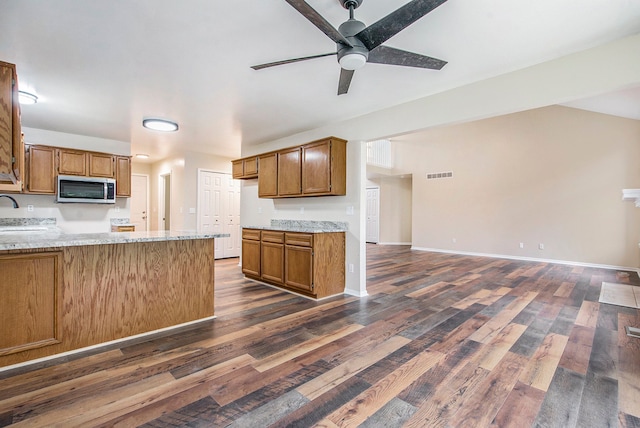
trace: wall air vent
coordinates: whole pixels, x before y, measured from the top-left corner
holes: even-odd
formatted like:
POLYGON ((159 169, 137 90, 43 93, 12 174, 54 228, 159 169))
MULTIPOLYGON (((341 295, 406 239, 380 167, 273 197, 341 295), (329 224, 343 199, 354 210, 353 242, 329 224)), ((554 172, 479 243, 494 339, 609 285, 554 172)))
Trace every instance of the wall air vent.
POLYGON ((454 172, 450 171, 449 172, 429 173, 426 174, 427 181, 428 180, 446 178, 451 178, 453 177, 453 173, 454 172))

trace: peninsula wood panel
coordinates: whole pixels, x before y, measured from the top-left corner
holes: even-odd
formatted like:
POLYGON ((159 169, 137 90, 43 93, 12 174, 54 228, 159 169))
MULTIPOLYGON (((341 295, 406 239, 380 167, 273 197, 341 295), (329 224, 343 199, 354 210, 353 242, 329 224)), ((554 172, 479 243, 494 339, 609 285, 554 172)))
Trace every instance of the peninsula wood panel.
POLYGON ((60 313, 58 305, 61 281, 60 268, 62 252, 47 252, 38 254, 12 255, 0 255, 0 323, 3 327, 0 336, 0 356, 59 343, 60 338, 59 323, 59 317, 60 313))
POLYGON ((122 338, 209 317, 214 315, 214 239, 195 239, 191 240, 178 240, 64 247, 62 251, 63 283, 61 289, 60 343, 0 357, 0 367, 122 338))

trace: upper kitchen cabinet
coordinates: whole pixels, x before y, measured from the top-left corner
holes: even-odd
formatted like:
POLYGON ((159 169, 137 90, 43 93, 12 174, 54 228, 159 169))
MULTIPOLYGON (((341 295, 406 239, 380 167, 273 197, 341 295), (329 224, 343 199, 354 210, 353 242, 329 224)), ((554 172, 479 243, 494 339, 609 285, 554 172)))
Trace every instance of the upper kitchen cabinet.
POLYGON ((264 198, 276 198, 339 195, 346 195, 346 140, 330 137, 325 139, 312 142, 299 146, 284 149, 260 156, 258 176, 258 196, 264 198))
POLYGON ((115 158, 113 155, 102 153, 88 153, 89 176, 98 177, 115 178, 115 158))
POLYGON ((235 179, 249 179, 258 177, 258 156, 253 156, 245 158, 239 159, 232 161, 232 177, 235 179))
POLYGON ((282 150, 277 153, 278 159, 277 179, 278 185, 278 197, 299 196, 301 193, 301 148, 297 147, 282 150))
POLYGON ((116 197, 131 197, 131 157, 105 153, 91 152, 79 150, 27 144, 25 154, 27 167, 25 193, 56 194, 56 175, 76 175, 112 178, 116 178, 116 197))
POLYGON ((275 152, 259 156, 258 190, 258 196, 262 198, 274 198, 278 196, 278 156, 275 152))
POLYGON ((34 145, 26 145, 26 163, 27 167, 26 182, 26 193, 52 194, 56 194, 56 185, 55 178, 56 174, 55 169, 56 150, 54 147, 34 145))
POLYGON ((346 195, 346 141, 332 137, 328 139, 319 141, 302 146, 302 195, 346 195))
POLYGON ((15 65, 0 61, 0 191, 21 191, 24 169, 24 161, 23 144, 21 135, 20 112, 18 97, 18 86, 16 69, 15 65))
POLYGON ((116 197, 127 197, 131 196, 131 157, 125 156, 115 156, 116 170, 115 179, 116 177, 116 197))
POLYGON ((87 152, 78 150, 68 149, 62 149, 58 149, 58 174, 63 175, 72 175, 87 176, 87 152))

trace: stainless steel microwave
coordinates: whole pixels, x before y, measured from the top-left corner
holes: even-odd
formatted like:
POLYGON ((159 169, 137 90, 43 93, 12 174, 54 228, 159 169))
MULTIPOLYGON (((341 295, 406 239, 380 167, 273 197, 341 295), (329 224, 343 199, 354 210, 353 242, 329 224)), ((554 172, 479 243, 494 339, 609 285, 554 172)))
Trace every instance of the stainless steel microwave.
POLYGON ((62 203, 96 203, 111 204, 115 203, 116 183, 114 179, 108 178, 93 177, 71 176, 59 175, 57 178, 57 194, 56 201, 62 203))

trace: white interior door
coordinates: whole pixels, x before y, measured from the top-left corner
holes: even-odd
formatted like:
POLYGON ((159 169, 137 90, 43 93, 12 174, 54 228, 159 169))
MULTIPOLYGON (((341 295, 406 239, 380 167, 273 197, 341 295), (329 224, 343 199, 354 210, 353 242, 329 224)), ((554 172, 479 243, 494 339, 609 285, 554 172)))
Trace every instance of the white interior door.
POLYGON ((240 216, 240 180, 232 180, 231 174, 220 173, 204 170, 199 170, 198 187, 198 230, 202 232, 221 233, 229 234, 230 238, 215 239, 215 258, 239 257, 241 249, 240 216))
POLYGON ((135 225, 135 231, 148 231, 148 189, 149 175, 133 174, 131 176, 130 220, 130 222, 135 225))
MULTIPOLYGON (((199 177, 198 212, 198 230, 202 232, 213 233, 223 233, 223 224, 221 220, 222 204, 222 189, 223 183, 221 174, 203 170, 199 170, 199 177)), ((223 243, 224 239, 216 239, 215 243, 214 258, 222 258, 224 253, 223 243)))
POLYGON ((366 231, 366 242, 375 243, 379 243, 379 205, 380 189, 377 187, 366 188, 367 197, 366 200, 366 212, 367 216, 366 231))
POLYGON ((226 203, 223 208, 225 211, 225 223, 223 233, 228 233, 231 237, 223 239, 224 246, 223 257, 239 257, 241 250, 240 214, 240 201, 241 185, 240 180, 235 180, 228 174, 226 174, 226 184, 224 191, 226 195, 226 203))

